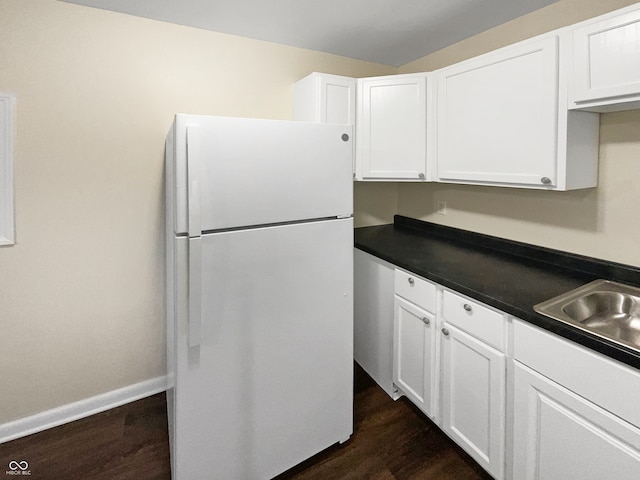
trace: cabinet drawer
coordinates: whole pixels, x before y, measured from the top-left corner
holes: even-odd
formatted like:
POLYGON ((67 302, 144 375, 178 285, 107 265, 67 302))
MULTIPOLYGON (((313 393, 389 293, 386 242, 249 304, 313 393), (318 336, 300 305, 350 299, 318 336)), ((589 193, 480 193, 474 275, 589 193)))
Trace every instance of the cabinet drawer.
POLYGON ((442 314, 444 321, 456 326, 461 329, 501 351, 505 351, 505 319, 503 314, 494 311, 480 304, 446 290, 443 291, 442 314))
POLYGON ((417 276, 401 270, 395 269, 395 293, 407 300, 415 304, 428 312, 435 313, 436 297, 436 289, 435 284, 429 282, 417 276))

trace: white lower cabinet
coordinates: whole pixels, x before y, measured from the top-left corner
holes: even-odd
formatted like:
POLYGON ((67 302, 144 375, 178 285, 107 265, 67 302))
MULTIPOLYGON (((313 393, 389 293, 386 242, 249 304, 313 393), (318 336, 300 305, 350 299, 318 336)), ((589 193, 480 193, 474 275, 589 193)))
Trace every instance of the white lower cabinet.
POLYGON ((506 322, 504 315, 420 278, 396 269, 395 285, 394 344, 394 385, 436 423, 486 470, 499 480, 504 479, 505 449, 506 356, 503 350, 506 322))
POLYGON ((393 396, 405 395, 497 480, 606 480, 640 480, 640 371, 461 295, 357 250, 356 263, 356 325, 360 311, 361 325, 356 327, 356 350, 385 390, 393 396), (373 302, 377 307, 365 310, 358 302, 373 302), (362 279, 368 293, 364 297, 358 284, 362 279))
POLYGON ((637 480, 640 476, 640 430, 600 407, 521 364, 516 362, 515 369, 514 478, 525 480, 564 480, 568 479, 593 480, 613 479, 620 480, 637 480))
POLYGON ((442 428, 453 439, 485 469, 498 480, 504 478, 505 444, 505 402, 506 358, 505 354, 489 346, 480 340, 444 322, 442 329, 442 428))
POLYGON ((395 294, 394 309, 393 376, 394 385, 426 414, 435 420, 437 403, 436 390, 436 308, 436 285, 419 277, 396 268, 394 287, 395 294))
POLYGON ((640 478, 640 411, 637 402, 640 397, 640 372, 517 320, 514 325, 514 429, 513 478, 525 480, 564 480, 570 478, 585 480, 601 480, 605 479, 630 480, 640 478))
POLYGON ((507 322, 504 314, 444 288, 440 305, 442 360, 441 377, 442 391, 441 398, 442 428, 452 438, 486 470, 499 480, 504 478, 505 464, 506 368, 506 356, 505 351, 507 322))

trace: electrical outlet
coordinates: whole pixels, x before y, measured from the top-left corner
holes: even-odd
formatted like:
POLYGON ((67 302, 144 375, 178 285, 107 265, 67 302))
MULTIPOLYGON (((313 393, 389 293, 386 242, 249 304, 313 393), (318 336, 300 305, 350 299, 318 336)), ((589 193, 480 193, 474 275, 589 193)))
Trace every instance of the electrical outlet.
POLYGON ((436 213, 438 214, 445 215, 447 214, 446 209, 446 201, 438 200, 436 203, 436 213))

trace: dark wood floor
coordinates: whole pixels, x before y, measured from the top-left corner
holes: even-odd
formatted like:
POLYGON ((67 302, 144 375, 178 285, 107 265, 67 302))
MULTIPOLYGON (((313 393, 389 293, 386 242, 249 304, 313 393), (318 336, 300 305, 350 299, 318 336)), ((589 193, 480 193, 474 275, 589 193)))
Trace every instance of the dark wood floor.
MULTIPOLYGON (((443 480, 487 480, 492 479, 405 398, 394 402, 356 365, 354 434, 348 442, 333 447, 276 478, 280 480, 403 480, 414 479, 443 480)), ((28 478, 21 475, 6 475, 11 461, 28 461, 32 480, 121 480, 128 479, 151 480, 170 480, 170 472, 165 395, 159 394, 79 421, 0 445, 0 478, 28 478)))
POLYGON ((170 479, 170 469, 165 395, 162 393, 74 422, 0 445, 0 479, 64 480, 121 480, 130 479, 151 480, 170 479), (10 461, 28 461, 31 476, 6 475, 10 461))

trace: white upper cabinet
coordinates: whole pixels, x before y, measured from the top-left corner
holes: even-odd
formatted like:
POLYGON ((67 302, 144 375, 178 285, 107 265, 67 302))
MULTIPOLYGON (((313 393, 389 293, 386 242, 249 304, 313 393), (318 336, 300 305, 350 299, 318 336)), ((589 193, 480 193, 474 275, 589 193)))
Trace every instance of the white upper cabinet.
POLYGON ((356 99, 356 79, 342 76, 314 72, 294 84, 293 120, 320 123, 349 124, 355 125, 356 99))
POLYGON ((427 167, 427 126, 428 92, 430 88, 430 75, 425 73, 387 76, 358 79, 358 110, 356 128, 356 180, 400 180, 419 181, 428 180, 430 176, 427 167))
POLYGON ((559 35, 550 35, 501 49, 437 71, 437 181, 448 182, 563 190, 592 187, 597 184, 598 118, 596 114, 567 111, 565 88, 559 88, 567 79, 560 60, 561 52, 559 35))
MULTIPOLYGON (((355 126, 356 120, 356 92, 357 80, 354 78, 322 73, 314 72, 293 84, 293 120, 317 123, 350 124, 355 126)), ((352 144, 354 148, 352 171, 355 177, 355 140, 352 144)))
POLYGON ((440 180, 509 183, 525 185, 545 185, 543 178, 548 178, 547 184, 555 185, 557 181, 555 170, 556 162, 555 133, 558 127, 557 102, 557 67, 558 51, 557 38, 552 38, 504 50, 470 60, 442 70, 438 74, 438 176, 440 180))
POLYGON ((398 75, 358 79, 314 72, 294 84, 293 120, 321 123, 356 124, 355 134, 354 177, 358 180, 393 181, 402 180, 423 181, 431 178, 427 166, 427 98, 430 86, 427 82, 427 74, 398 75))
POLYGON ((607 17, 603 20, 576 28, 573 33, 574 45, 574 67, 570 103, 570 108, 587 108, 596 111, 607 111, 640 108, 640 11, 635 5, 635 11, 626 9, 625 13, 607 17))
POLYGON ((599 112, 640 108, 640 3, 488 53, 432 72, 373 77, 357 79, 314 72, 294 85, 294 120, 325 123, 347 123, 355 125, 354 179, 362 181, 427 181, 563 191, 597 187, 599 142, 599 112))

